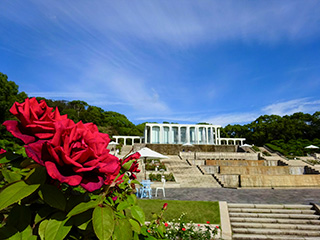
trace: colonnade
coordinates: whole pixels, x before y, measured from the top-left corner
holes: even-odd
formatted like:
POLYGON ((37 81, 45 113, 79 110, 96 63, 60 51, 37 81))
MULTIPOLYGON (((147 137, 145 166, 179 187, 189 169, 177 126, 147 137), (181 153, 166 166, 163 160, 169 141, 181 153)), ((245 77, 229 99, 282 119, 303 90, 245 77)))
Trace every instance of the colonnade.
POLYGON ((141 143, 142 143, 144 138, 139 136, 113 136, 113 139, 114 137, 116 143, 119 143, 119 139, 124 139, 124 145, 127 145, 127 139, 131 139, 131 145, 134 145, 136 139, 138 139, 140 144, 141 143))
POLYGON ((194 144, 201 144, 216 145, 220 145, 220 125, 213 125, 191 124, 166 124, 150 123, 146 123, 144 136, 145 138, 145 143, 158 144, 187 144, 185 143, 194 144))
POLYGON ((247 139, 244 138, 220 138, 220 144, 223 145, 243 145, 245 140, 247 139))

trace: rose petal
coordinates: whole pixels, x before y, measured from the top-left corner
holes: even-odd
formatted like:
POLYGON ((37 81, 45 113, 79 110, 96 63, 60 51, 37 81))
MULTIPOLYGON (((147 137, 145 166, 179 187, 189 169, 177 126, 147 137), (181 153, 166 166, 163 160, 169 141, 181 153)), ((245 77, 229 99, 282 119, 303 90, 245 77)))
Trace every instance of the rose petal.
POLYGON ((58 180, 63 183, 66 183, 72 186, 76 186, 80 184, 82 180, 82 176, 78 174, 79 175, 64 176, 60 173, 57 167, 54 163, 50 161, 46 161, 45 164, 45 166, 49 175, 54 179, 58 180))
POLYGON ((17 138, 22 140, 25 144, 27 144, 35 141, 35 137, 31 136, 27 134, 22 133, 20 129, 23 126, 17 121, 12 120, 8 120, 3 123, 3 124, 11 134, 17 138))
POLYGON ((29 157, 35 161, 43 166, 44 166, 44 163, 42 159, 42 152, 43 146, 45 143, 45 141, 44 140, 40 140, 38 141, 25 146, 25 150, 28 157, 29 157))
POLYGON ((94 191, 102 187, 104 182, 103 178, 101 176, 97 176, 95 177, 85 177, 80 185, 81 186, 85 189, 90 192, 94 191))

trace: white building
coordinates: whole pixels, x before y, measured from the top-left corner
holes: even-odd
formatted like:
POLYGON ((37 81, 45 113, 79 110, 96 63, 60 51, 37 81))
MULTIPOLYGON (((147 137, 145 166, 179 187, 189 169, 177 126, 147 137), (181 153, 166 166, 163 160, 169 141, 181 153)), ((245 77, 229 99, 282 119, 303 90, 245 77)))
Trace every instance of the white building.
POLYGON ((146 123, 144 134, 145 143, 156 144, 183 144, 187 143, 194 144, 219 145, 224 144, 231 144, 235 145, 237 144, 242 145, 246 138, 220 138, 220 125, 198 124, 170 124, 146 123))
POLYGON ((168 124, 150 123, 146 123, 144 133, 144 137, 136 136, 112 136, 118 144, 120 139, 124 139, 124 145, 127 145, 126 141, 131 138, 131 145, 134 145, 134 143, 159 144, 183 144, 188 143, 192 144, 215 145, 243 145, 245 138, 220 138, 220 125, 200 124, 168 124))

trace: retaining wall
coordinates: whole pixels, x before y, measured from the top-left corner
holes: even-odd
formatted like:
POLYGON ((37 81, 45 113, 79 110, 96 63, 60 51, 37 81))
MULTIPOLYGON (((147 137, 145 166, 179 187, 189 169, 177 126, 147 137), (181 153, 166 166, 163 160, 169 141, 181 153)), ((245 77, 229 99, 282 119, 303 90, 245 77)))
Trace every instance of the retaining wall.
POLYGON ((264 160, 206 160, 206 165, 211 166, 215 165, 222 166, 265 166, 266 164, 264 160))
POLYGON ((288 175, 284 176, 266 175, 241 175, 240 177, 240 181, 241 187, 249 187, 247 188, 256 187, 319 187, 320 185, 320 175, 288 175))
POLYGON ((221 166, 220 169, 220 174, 231 174, 250 175, 290 175, 290 170, 288 166, 258 166, 254 167, 246 166, 241 166, 237 167, 231 166, 221 166))
POLYGON ((181 152, 186 152, 190 151, 195 152, 237 152, 238 146, 234 145, 194 145, 190 147, 191 146, 182 146, 182 144, 146 144, 146 147, 165 155, 178 155, 180 151, 181 152))

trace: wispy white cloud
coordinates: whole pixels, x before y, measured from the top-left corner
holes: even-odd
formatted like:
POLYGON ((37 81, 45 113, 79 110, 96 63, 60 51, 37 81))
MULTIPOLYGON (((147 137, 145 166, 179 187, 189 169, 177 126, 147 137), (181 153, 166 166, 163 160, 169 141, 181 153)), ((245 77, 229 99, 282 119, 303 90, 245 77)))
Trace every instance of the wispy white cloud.
POLYGON ((294 113, 299 112, 312 113, 319 110, 320 108, 320 100, 312 100, 308 98, 302 98, 300 99, 295 99, 283 102, 280 102, 272 104, 263 108, 262 111, 265 114, 269 115, 273 114, 282 116, 286 115, 290 115, 294 113))
POLYGON ((225 113, 221 114, 216 112, 215 115, 207 116, 205 115, 211 115, 203 112, 183 113, 176 115, 164 115, 157 117, 141 117, 135 120, 150 121, 169 121, 194 123, 203 122, 211 123, 212 124, 225 126, 229 124, 245 124, 249 123, 253 121, 262 115, 273 115, 271 114, 282 116, 286 115, 290 115, 297 112, 301 112, 313 114, 315 111, 319 111, 320 107, 320 100, 314 100, 307 98, 303 98, 301 99, 297 99, 281 102, 275 104, 271 104, 255 111, 249 112, 225 113))

